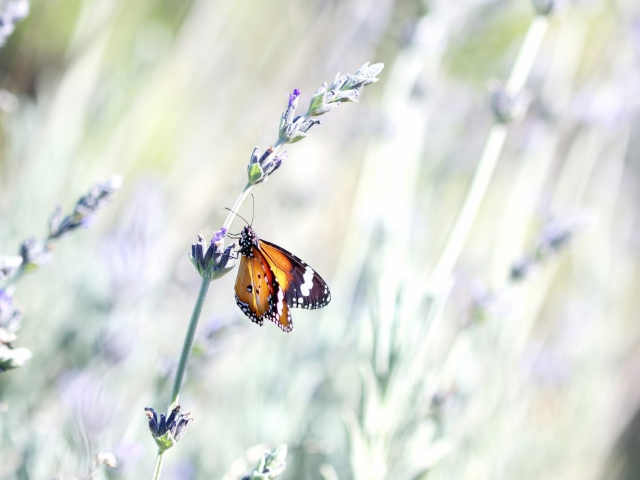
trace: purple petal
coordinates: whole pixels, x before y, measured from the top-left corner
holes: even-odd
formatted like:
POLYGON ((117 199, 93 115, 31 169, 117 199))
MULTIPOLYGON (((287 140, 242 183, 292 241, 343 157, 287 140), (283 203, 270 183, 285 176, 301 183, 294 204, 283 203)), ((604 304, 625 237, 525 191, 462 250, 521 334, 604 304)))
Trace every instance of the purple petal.
POLYGON ((212 244, 221 242, 225 237, 227 232, 227 228, 222 227, 221 229, 215 232, 211 241, 212 244))
POLYGON ((298 98, 300 94, 300 90, 296 88, 294 90, 292 94, 288 94, 289 99, 288 104, 289 107, 293 106, 294 108, 297 104, 297 98, 298 98))

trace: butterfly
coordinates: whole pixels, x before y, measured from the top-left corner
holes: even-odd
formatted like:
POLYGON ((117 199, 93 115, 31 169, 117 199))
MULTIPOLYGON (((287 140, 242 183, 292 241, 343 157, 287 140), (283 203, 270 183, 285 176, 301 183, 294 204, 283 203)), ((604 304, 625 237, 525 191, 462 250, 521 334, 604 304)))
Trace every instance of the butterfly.
POLYGON ((325 306, 332 300, 327 283, 309 266, 299 258, 275 244, 258 238, 251 226, 247 225, 242 229, 239 242, 241 258, 235 285, 235 296, 237 305, 253 322, 262 326, 264 319, 270 320, 286 333, 293 330, 290 308, 317 309, 325 306))

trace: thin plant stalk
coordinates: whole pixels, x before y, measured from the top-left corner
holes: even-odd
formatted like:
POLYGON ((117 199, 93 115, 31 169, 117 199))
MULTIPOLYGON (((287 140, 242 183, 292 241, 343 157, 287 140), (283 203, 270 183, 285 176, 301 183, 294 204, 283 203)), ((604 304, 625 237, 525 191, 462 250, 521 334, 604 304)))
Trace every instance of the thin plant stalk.
POLYGON ((200 289, 192 314, 185 337, 175 377, 171 395, 171 400, 167 411, 170 411, 177 406, 186 367, 191 350, 195 333, 201 312, 203 304, 207 294, 210 283, 210 278, 203 277, 200 289))
MULTIPOLYGON (((186 368, 191 350, 202 307, 207 294, 210 282, 209 278, 203 277, 200 289, 191 317, 185 337, 173 385, 170 403, 167 411, 170 412, 177 406, 186 368)), ((155 465, 153 479, 159 479, 163 461, 164 452, 159 449, 155 465)))
POLYGON ((156 459, 152 480, 159 480, 160 478, 161 473, 162 469, 164 456, 162 452, 158 450, 158 455, 156 459))
MULTIPOLYGON (((481 158, 473 178, 463 205, 445 245, 444 249, 433 270, 429 284, 431 289, 437 293, 438 285, 446 285, 449 277, 462 251, 481 206, 506 139, 507 129, 506 125, 502 123, 496 123, 492 128, 487 139, 481 158)), ((507 92, 515 96, 521 91, 531 70, 534 61, 541 46, 549 25, 549 19, 542 15, 537 15, 530 24, 526 35, 506 84, 507 92)))

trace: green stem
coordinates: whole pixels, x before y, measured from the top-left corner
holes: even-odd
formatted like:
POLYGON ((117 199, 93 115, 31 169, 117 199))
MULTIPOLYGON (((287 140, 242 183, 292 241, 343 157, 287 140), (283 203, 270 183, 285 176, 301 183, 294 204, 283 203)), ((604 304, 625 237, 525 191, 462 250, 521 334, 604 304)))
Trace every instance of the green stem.
POLYGON ((243 190, 231 209, 229 214, 226 219, 223 225, 223 228, 229 229, 233 220, 237 214, 238 210, 248 195, 253 186, 248 183, 243 190))
POLYGON ((153 475, 152 480, 159 480, 162 468, 164 456, 164 452, 161 452, 159 449, 156 461, 153 475))
POLYGON ((167 412, 168 414, 178 403, 179 396, 189 355, 191 350, 196 329, 203 305, 210 283, 210 278, 203 277, 201 287, 193 311, 185 337, 171 395, 171 400, 167 412))

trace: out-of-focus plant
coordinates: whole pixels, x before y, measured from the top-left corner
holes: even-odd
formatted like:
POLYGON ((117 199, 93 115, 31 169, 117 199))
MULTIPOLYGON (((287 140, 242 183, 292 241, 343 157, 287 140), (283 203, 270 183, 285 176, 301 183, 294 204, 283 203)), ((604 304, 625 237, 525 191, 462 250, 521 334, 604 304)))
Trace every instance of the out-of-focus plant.
POLYGON ((243 477, 242 480, 272 480, 278 477, 285 470, 286 466, 285 458, 287 454, 287 446, 283 444, 270 452, 265 452, 263 456, 262 456, 253 472, 243 477))
POLYGON ((13 297, 20 279, 27 273, 33 272, 53 259, 53 242, 58 240, 81 227, 86 228, 92 223, 99 208, 112 198, 114 192, 120 188, 122 181, 121 177, 116 176, 106 181, 96 183, 87 194, 79 199, 73 211, 66 216, 62 214, 62 209, 58 206, 50 217, 48 237, 41 241, 31 237, 21 243, 19 250, 20 256, 8 256, 0 257, 0 280, 5 282, 0 288, 0 373, 9 370, 23 366, 31 356, 31 352, 26 348, 14 348, 13 343, 17 338, 16 333, 20 327, 23 315, 21 310, 14 302, 13 297))
MULTIPOLYGON (((442 435, 443 413, 456 407, 463 395, 454 384, 448 383, 441 365, 429 365, 437 358, 429 358, 435 348, 434 325, 442 314, 452 283, 452 272, 459 258, 484 199, 506 139, 509 126, 523 118, 531 99, 524 87, 549 25, 548 9, 539 9, 536 4, 536 9, 509 76, 506 82, 494 82, 490 94, 490 104, 495 120, 490 130, 465 198, 443 248, 427 279, 419 272, 412 271, 391 281, 389 272, 398 261, 400 246, 395 242, 393 218, 380 218, 380 228, 389 232, 379 249, 378 261, 389 266, 380 272, 382 278, 372 281, 371 294, 378 305, 370 312, 372 340, 368 360, 361 365, 362 388, 360 408, 345 415, 349 435, 353 478, 364 480, 394 478, 423 478, 443 458, 453 451, 455 444, 442 435)), ((407 261, 411 262, 411 252, 407 252, 407 261)), ((437 14, 437 8, 428 14, 437 14)))
POLYGON ((0 47, 2 47, 6 44, 7 38, 15 31, 15 24, 27 17, 30 7, 28 0, 10 0, 4 7, 4 8, 0 14, 0 47))
MULTIPOLYGON (((189 423, 193 418, 190 414, 179 414, 178 400, 202 307, 212 280, 218 279, 233 269, 238 253, 234 251, 235 243, 225 248, 224 241, 231 224, 239 209, 253 187, 266 181, 287 159, 287 151, 278 152, 283 145, 295 143, 307 137, 311 127, 321 122, 315 118, 339 107, 342 103, 357 102, 361 91, 364 87, 378 81, 377 76, 385 66, 380 63, 372 65, 367 62, 353 74, 337 74, 330 86, 324 82, 312 96, 307 112, 303 115, 295 116, 301 92, 297 88, 289 95, 287 107, 281 118, 277 140, 262 153, 259 147, 254 148, 247 167, 247 183, 231 209, 222 227, 214 233, 210 242, 198 234, 198 242, 193 244, 189 258, 202 278, 201 286, 186 333, 177 367, 167 414, 161 413, 160 418, 152 408, 145 409, 149 418, 149 427, 158 447, 158 452, 152 479, 160 479, 164 455, 184 434, 189 423)), ((284 458, 287 446, 283 446, 266 456, 252 476, 245 478, 265 479, 274 478, 284 470, 284 458)))

